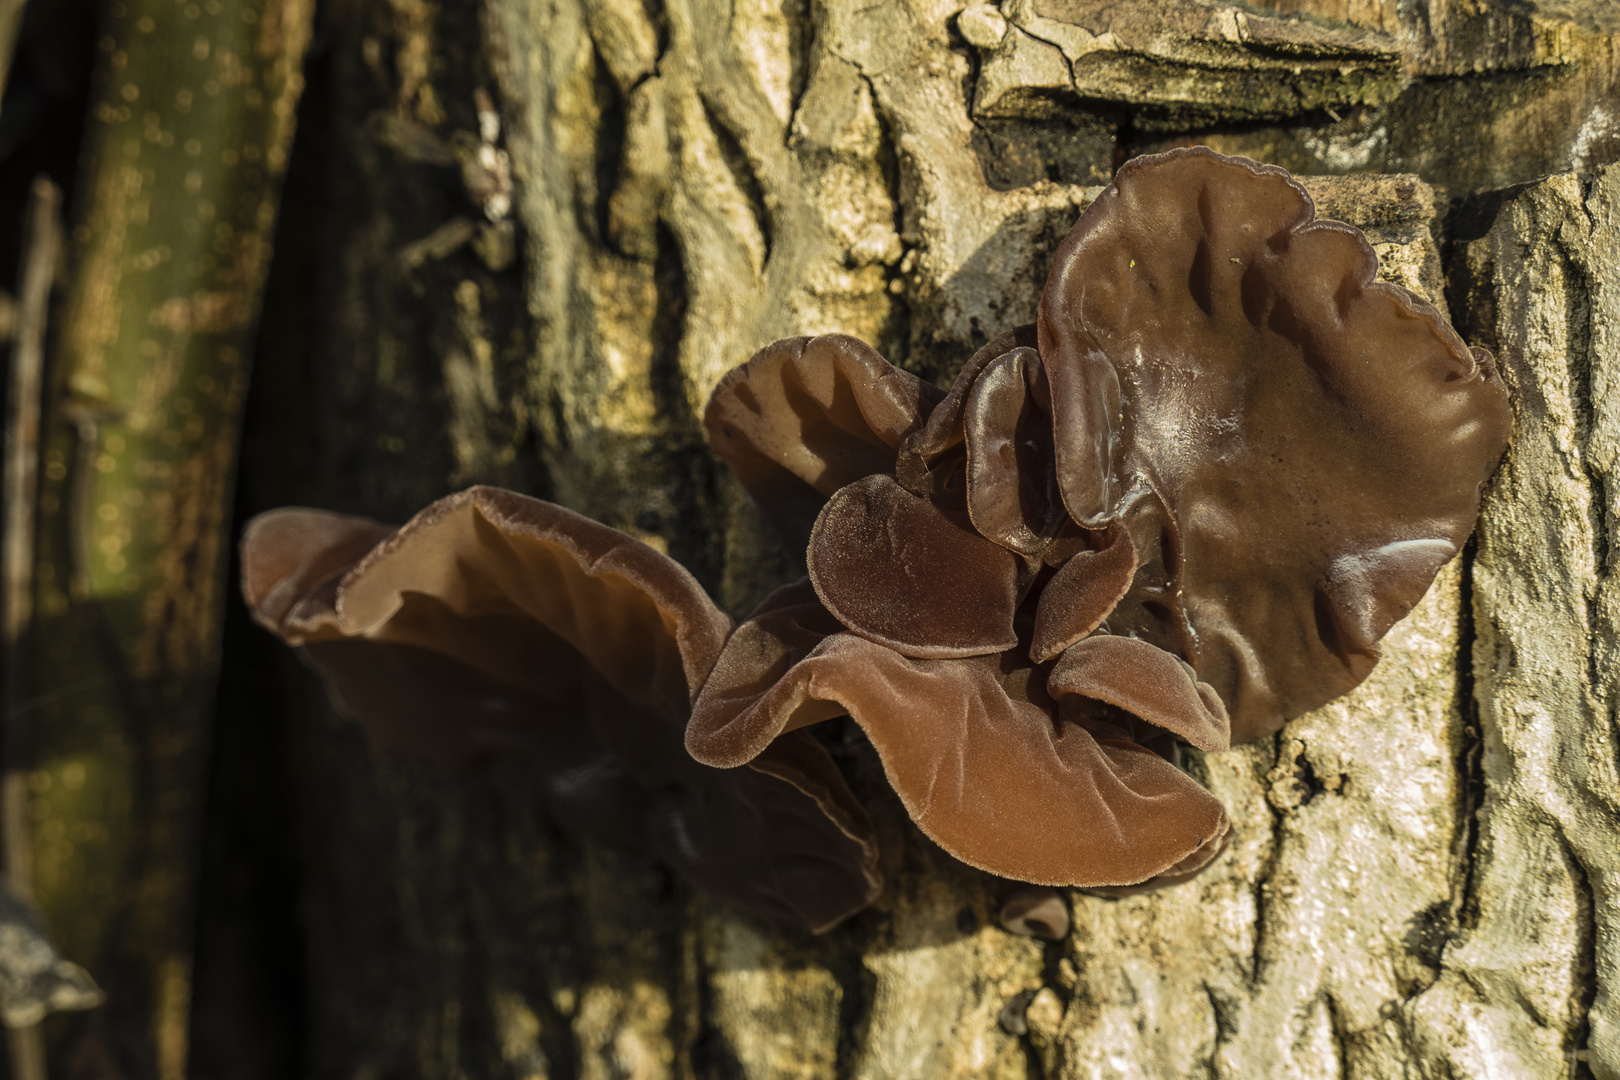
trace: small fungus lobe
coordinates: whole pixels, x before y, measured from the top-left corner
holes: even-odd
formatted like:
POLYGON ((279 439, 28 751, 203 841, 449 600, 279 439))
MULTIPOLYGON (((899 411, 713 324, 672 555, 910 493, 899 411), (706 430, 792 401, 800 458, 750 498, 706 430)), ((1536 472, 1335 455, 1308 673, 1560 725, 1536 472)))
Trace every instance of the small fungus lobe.
MULTIPOLYGON (((1129 161, 1060 245, 1034 323, 992 339, 942 392, 843 334, 778 341, 721 380, 704 415, 711 445, 809 568, 734 627, 683 568, 625 535, 548 503, 485 487, 440 500, 401 529, 321 511, 281 510, 255 519, 244 540, 244 588, 258 622, 308 654, 378 743, 484 776, 560 828, 658 853, 693 881, 772 917, 823 930, 872 901, 880 886, 873 828, 828 751, 806 728, 846 715, 865 733, 899 799, 920 830, 961 861, 1013 880, 1119 896, 1189 880, 1213 862, 1232 838, 1225 808, 1180 766, 1184 745, 1209 753, 1260 737, 1358 685, 1378 660, 1380 641, 1463 545, 1511 428, 1506 396, 1488 353, 1467 347, 1429 304, 1377 279, 1374 252, 1356 229, 1316 218, 1308 194, 1282 170, 1194 148, 1129 161)), ((1000 918, 1014 932, 1061 937, 1069 922, 1063 900, 1048 888, 1013 895, 1000 918)))
POLYGON ((1056 890, 1049 888, 1021 888, 1010 894, 1003 903, 999 912, 999 921, 1003 928, 1014 934, 1051 941, 1063 940, 1070 932, 1071 920, 1068 908, 1056 890))

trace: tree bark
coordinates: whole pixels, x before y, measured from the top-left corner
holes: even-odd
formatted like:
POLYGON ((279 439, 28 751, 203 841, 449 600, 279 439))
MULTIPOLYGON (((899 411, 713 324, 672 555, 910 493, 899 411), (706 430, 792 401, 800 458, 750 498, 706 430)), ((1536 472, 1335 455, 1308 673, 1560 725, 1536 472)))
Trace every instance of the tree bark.
POLYGON ((436 497, 476 481, 518 487, 620 527, 677 557, 736 615, 799 571, 704 445, 697 418, 718 377, 775 337, 835 330, 860 335, 908 370, 943 381, 988 337, 1032 319, 1052 249, 1129 155, 1199 141, 1303 173, 1321 213, 1367 230, 1384 274, 1450 312, 1467 339, 1493 349, 1512 392, 1518 429, 1471 546, 1389 638, 1383 661, 1361 688, 1265 740, 1188 766, 1230 809, 1237 835, 1227 855, 1193 883, 1123 901, 1072 893, 1073 933, 1051 944, 1005 933, 995 915, 1009 884, 957 864, 913 829, 867 748, 848 735, 853 785, 878 822, 888 889, 875 907, 819 938, 775 929, 687 887, 654 861, 536 830, 488 790, 411 762, 376 760, 296 663, 232 615, 198 974, 195 1069, 206 1076, 271 1077, 299 1060, 317 1077, 1388 1077, 1620 1077, 1614 928, 1620 875, 1616 716, 1620 605, 1611 577, 1620 545, 1620 169, 1620 23, 1604 3, 1292 0, 1246 6, 1009 0, 999 8, 926 3, 499 0, 473 5, 360 0, 328 7, 309 78, 255 358, 239 512, 298 502, 399 521, 436 497))

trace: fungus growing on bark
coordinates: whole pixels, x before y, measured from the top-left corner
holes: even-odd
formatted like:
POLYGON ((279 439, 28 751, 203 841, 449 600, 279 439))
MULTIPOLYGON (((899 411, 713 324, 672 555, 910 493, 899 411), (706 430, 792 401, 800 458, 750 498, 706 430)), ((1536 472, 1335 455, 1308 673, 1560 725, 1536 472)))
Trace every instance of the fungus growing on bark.
POLYGON ((816 470, 815 461, 855 461, 823 442, 813 463, 784 461, 800 414, 753 407, 792 396, 762 387, 811 383, 810 357, 858 357, 860 371, 882 372, 876 357, 846 337, 778 343, 721 384, 706 416, 714 443, 763 507, 777 506, 790 479, 829 496, 809 536, 808 583, 780 592, 734 634, 695 704, 686 745, 699 760, 734 768, 798 728, 847 712, 870 736, 892 784, 919 827, 962 861, 1017 880, 1120 892, 1187 879, 1224 848, 1231 829, 1220 804, 1176 765, 1182 742, 1209 751, 1257 738, 1357 685, 1377 661, 1379 640, 1418 600, 1473 527, 1481 488, 1507 443, 1510 413, 1489 355, 1468 349, 1432 308, 1404 290, 1375 281, 1376 257, 1359 231, 1315 219, 1308 194, 1281 170, 1196 148, 1128 162, 1059 248, 1034 327, 1006 333, 973 356, 943 399, 908 391, 878 424, 851 424, 862 398, 846 397, 840 423, 806 425, 869 446, 866 475, 816 470))
POLYGON ((704 417, 712 444, 791 545, 805 548, 808 577, 778 590, 736 628, 677 564, 612 529, 540 501, 484 487, 438 502, 400 530, 317 511, 281 511, 255 520, 244 542, 245 588, 259 622, 306 651, 378 741, 483 774, 564 828, 656 851, 693 880, 770 914, 823 929, 871 900, 878 887, 872 828, 826 751, 803 729, 847 714, 867 735, 901 801, 920 829, 958 859, 1007 878, 1121 895, 1190 879, 1223 851, 1232 831, 1221 803, 1179 767, 1182 745, 1218 752, 1352 689, 1377 661, 1379 639, 1414 605, 1472 528, 1481 489, 1506 444, 1510 415, 1489 355, 1466 347, 1430 306, 1375 279, 1373 251, 1355 229, 1314 218, 1309 196, 1282 171, 1195 148, 1128 162, 1060 246, 1035 325, 1008 332, 980 349, 943 393, 842 334, 777 341, 720 381, 704 417))
POLYGON ((1505 396, 1488 353, 1469 349, 1433 308, 1403 289, 1376 281, 1377 258, 1360 232, 1339 222, 1317 221, 1307 193, 1283 171, 1198 148, 1128 163, 1059 247, 1039 313, 1040 350, 1050 379, 1057 481, 1071 518, 1091 528, 1117 520, 1139 499, 1150 503, 1134 533, 1162 531, 1168 577, 1163 593, 1130 599, 1109 624, 1182 654, 1227 703, 1237 740, 1258 738, 1359 684, 1378 658, 1378 641, 1417 601, 1474 527, 1481 486, 1505 448, 1511 422, 1505 396))
POLYGON ((1016 890, 1005 899, 998 913, 998 919, 1003 928, 1014 934, 1053 941, 1060 940, 1068 935, 1071 927, 1071 919, 1068 909, 1061 896, 1052 888, 1025 888, 1016 890))
POLYGON ((717 770, 693 761, 680 746, 690 703, 732 626, 682 566, 628 536, 559 507, 500 489, 475 488, 435 503, 398 530, 361 518, 303 509, 276 510, 253 520, 243 539, 244 591, 256 621, 311 658, 340 702, 363 722, 379 749, 413 754, 488 779, 532 813, 571 832, 655 853, 696 883, 777 919, 823 930, 870 902, 879 889, 870 823, 822 746, 804 736, 777 743, 749 769, 717 770))

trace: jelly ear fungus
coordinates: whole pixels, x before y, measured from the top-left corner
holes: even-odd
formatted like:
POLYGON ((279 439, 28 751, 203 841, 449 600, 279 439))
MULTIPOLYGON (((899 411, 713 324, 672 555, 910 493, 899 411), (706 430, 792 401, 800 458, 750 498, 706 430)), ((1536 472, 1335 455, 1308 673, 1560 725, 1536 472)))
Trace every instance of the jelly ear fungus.
MULTIPOLYGON (((1125 892, 1186 879, 1210 862, 1231 833, 1219 804, 1175 766, 1182 743, 1211 752, 1264 735, 1359 684, 1377 660, 1379 639, 1416 603, 1474 526, 1481 488, 1505 447, 1511 424, 1505 395, 1488 353, 1467 348, 1434 309, 1404 290, 1377 281, 1374 252, 1356 229, 1316 218, 1308 194, 1281 170, 1195 148, 1129 162, 1059 248, 1035 326, 1013 330, 980 349, 937 403, 922 395, 860 477, 831 492, 809 537, 809 580, 793 592, 790 648, 782 608, 770 604, 740 629, 694 708, 686 745, 699 760, 734 767, 784 733, 846 712, 867 732, 904 804, 922 830, 963 861, 1018 880, 1125 892)), ((772 378, 768 350, 717 391, 711 417, 740 410, 730 387, 772 378)), ((795 439, 784 429, 751 442, 757 455, 795 439)), ((738 474, 765 506, 755 470, 738 474)), ((818 356, 818 338, 797 355, 818 356)))
POLYGON ((570 831, 654 852, 696 883, 777 920, 824 930, 872 901, 880 887, 873 827, 827 752, 805 729, 846 714, 864 732, 905 809, 923 832, 964 863, 1019 881, 1123 895, 1188 880, 1219 856, 1232 832, 1222 804, 1178 766, 1184 745, 1212 753, 1257 737, 1357 686, 1378 660, 1380 640, 1463 544, 1511 427, 1506 397, 1488 354, 1467 348, 1431 306, 1375 278, 1376 257, 1356 229, 1317 219, 1307 193, 1282 170, 1196 148, 1129 161, 1060 246, 1035 322, 980 348, 945 392, 891 365, 861 341, 841 335, 779 340, 720 381, 704 416, 712 445, 790 545, 806 549, 807 579, 782 587, 735 627, 682 567, 627 536, 557 506, 479 487, 433 504, 401 529, 314 510, 280 510, 254 520, 244 540, 244 588, 259 623, 305 652, 378 744, 487 778, 537 816, 570 831))
POLYGON ((1309 195, 1283 170, 1194 148, 1128 162, 1060 246, 1040 307, 1038 338, 1052 393, 1058 484, 1071 517, 1090 528, 1118 520, 1137 498, 1158 502, 1175 538, 1176 558, 1158 611, 1133 602, 1117 621, 1150 639, 1171 629, 1186 645, 1184 657, 1227 703, 1237 741, 1256 739, 1358 685, 1378 658, 1378 641, 1417 601, 1474 527, 1482 487, 1504 450, 1512 424, 1505 393, 1489 354, 1466 346, 1438 312, 1406 290, 1376 281, 1377 257, 1357 229, 1316 219, 1309 195))
POLYGON ((356 517, 290 508, 254 518, 243 540, 244 588, 256 621, 300 649, 325 678, 333 697, 362 722, 379 750, 415 755, 492 782, 527 812, 570 832, 656 854, 696 883, 778 921, 824 930, 870 902, 880 889, 870 822, 822 747, 803 736, 776 741, 747 769, 717 770, 692 761, 680 744, 690 705, 733 626, 682 567, 640 542, 563 508, 499 489, 475 488, 435 503, 398 530, 356 517))

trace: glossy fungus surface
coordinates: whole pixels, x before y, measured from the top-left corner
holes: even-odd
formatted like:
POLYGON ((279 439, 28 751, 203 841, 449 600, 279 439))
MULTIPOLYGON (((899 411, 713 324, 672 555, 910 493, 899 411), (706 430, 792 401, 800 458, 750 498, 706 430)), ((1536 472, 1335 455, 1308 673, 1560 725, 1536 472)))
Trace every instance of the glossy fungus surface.
POLYGON ((1488 354, 1465 346, 1434 309, 1377 279, 1374 252, 1354 228, 1316 219, 1306 192, 1281 170, 1195 148, 1128 162, 1060 246, 1034 324, 1004 333, 969 358, 947 391, 927 385, 843 334, 777 341, 720 381, 704 417, 712 445, 809 569, 734 628, 683 569, 640 543, 561 508, 487 488, 438 502, 401 530, 316 511, 282 511, 256 520, 245 542, 245 587, 259 622, 308 652, 382 745, 422 754, 489 778, 562 827, 657 852, 695 881, 773 916, 823 929, 871 900, 878 886, 872 827, 811 727, 846 715, 865 733, 900 801, 920 829, 958 859, 1013 880, 1121 895, 1191 879, 1225 850, 1232 828, 1221 804, 1180 767, 1185 746, 1210 753, 1255 738, 1356 686, 1378 660, 1379 641, 1462 546, 1511 427, 1506 397, 1488 354))
POLYGON ((1181 643, 1187 659, 1227 702, 1236 738, 1252 740, 1357 685, 1377 661, 1379 639, 1414 605, 1473 528, 1481 486, 1499 458, 1511 429, 1508 406, 1488 353, 1467 347, 1432 307, 1402 289, 1375 281, 1377 259, 1361 233, 1335 221, 1316 221, 1306 192, 1281 170, 1194 149, 1131 162, 1088 211, 1060 248, 1040 307, 1039 339, 1052 393, 1058 485, 1072 518, 1092 527, 1114 520, 1136 499, 1156 501, 1177 551, 1169 589, 1158 607, 1122 612, 1117 626, 1168 646, 1181 643))
MULTIPOLYGON (((699 760, 736 767, 786 733, 846 712, 865 730, 916 824, 959 859, 1010 878, 1123 892, 1189 878, 1224 848, 1231 828, 1219 804, 1177 766, 1182 744, 1213 752, 1256 737, 1356 686, 1377 662, 1379 640, 1417 601, 1471 531, 1483 485, 1505 447, 1511 418, 1489 355, 1466 347, 1433 309, 1404 290, 1375 281, 1376 257, 1359 231, 1315 217, 1307 193, 1282 171, 1198 148, 1129 162, 1059 248, 1035 326, 1011 331, 977 352, 942 399, 911 393, 877 440, 847 421, 839 427, 882 449, 827 497, 808 540, 808 581, 771 600, 733 635, 695 706, 686 745, 699 760)), ((764 507, 779 502, 772 446, 795 441, 787 428, 726 443, 740 478, 764 507)), ((770 349, 717 390, 709 420, 743 412, 730 388, 782 378, 770 349)), ((818 339, 778 344, 805 364, 828 348, 818 339)))

